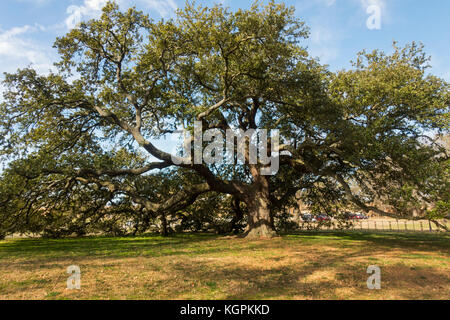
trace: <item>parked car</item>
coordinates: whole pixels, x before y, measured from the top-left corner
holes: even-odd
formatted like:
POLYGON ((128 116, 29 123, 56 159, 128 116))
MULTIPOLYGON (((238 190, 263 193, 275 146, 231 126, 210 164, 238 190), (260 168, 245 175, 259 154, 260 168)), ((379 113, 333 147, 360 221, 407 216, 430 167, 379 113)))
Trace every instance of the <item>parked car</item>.
POLYGON ((369 218, 366 214, 362 213, 358 213, 359 219, 369 219, 369 218))
POLYGON ((345 218, 349 220, 356 220, 360 219, 360 216, 356 213, 347 212, 346 214, 345 212, 345 218))
POLYGON ((360 220, 364 219, 368 219, 368 216, 363 213, 357 212, 358 213, 353 213, 353 214, 355 218, 356 219, 360 220))
POLYGON ((313 215, 309 214, 302 214, 301 217, 304 222, 315 222, 317 221, 315 217, 313 215))
POLYGON ((318 221, 330 221, 331 219, 328 215, 324 214, 321 214, 317 216, 316 219, 318 221))

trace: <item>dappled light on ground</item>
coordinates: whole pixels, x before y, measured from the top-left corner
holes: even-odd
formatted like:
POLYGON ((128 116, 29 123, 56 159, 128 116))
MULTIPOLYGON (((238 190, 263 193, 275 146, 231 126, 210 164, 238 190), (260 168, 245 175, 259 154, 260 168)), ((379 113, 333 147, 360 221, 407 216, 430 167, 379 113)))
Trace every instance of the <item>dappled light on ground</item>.
POLYGON ((212 235, 185 235, 166 238, 155 236, 128 238, 94 238, 51 240, 25 239, 0 241, 0 299, 450 299, 450 236, 443 234, 378 234, 356 233, 309 233, 305 234, 284 236, 269 240, 248 240, 235 237, 219 237, 212 235), (78 265, 81 269, 82 290, 66 290, 66 268, 70 265, 78 265), (366 272, 368 265, 378 265, 381 269, 381 290, 368 290, 366 284, 368 276, 366 272))

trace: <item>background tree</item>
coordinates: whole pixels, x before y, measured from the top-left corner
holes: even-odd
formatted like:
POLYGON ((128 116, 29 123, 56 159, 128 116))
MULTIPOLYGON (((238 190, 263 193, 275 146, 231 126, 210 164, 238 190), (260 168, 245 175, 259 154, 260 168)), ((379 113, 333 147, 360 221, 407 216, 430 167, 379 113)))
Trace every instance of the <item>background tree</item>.
MULTIPOLYGON (((56 204, 80 209, 80 219, 112 207, 147 217, 158 216, 162 219, 190 206, 202 204, 199 198, 226 195, 236 219, 245 214, 247 224, 246 235, 254 237, 274 235, 274 219, 300 190, 312 207, 332 213, 349 204, 385 215, 411 218, 411 205, 425 200, 435 202, 448 192, 448 176, 441 173, 448 169, 448 152, 435 142, 434 133, 448 133, 449 83, 427 73, 427 59, 421 47, 414 43, 403 48, 395 46, 391 56, 379 51, 360 53, 351 70, 332 73, 309 56, 302 43, 309 33, 304 23, 295 17, 294 9, 272 2, 265 6, 254 4, 250 9, 231 12, 221 6, 203 8, 187 3, 174 20, 154 22, 134 8, 122 13, 113 1, 104 6, 102 18, 83 23, 54 42, 62 58, 57 64, 58 72, 43 76, 28 68, 5 76, 6 91, 0 112, 1 154, 16 160, 14 173, 35 182, 32 211, 56 204), (202 121, 204 129, 279 129, 282 143, 279 174, 272 176, 261 175, 261 163, 240 165, 176 164, 169 153, 156 147, 153 142, 182 127, 192 131, 194 120, 202 121), (375 199, 381 199, 390 206, 389 212, 373 206, 375 199), (359 185, 357 194, 352 185, 359 185)), ((17 198, 27 186, 23 181, 14 196, 5 196, 4 203, 28 201, 30 197, 17 198)), ((24 205, 15 203, 7 212, 7 220, 14 214, 12 208, 24 205)))

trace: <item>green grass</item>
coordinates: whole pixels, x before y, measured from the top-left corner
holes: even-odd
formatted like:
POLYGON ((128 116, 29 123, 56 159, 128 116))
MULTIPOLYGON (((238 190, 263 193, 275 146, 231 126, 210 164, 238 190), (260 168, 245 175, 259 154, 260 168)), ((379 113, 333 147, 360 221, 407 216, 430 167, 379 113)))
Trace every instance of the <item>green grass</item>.
POLYGON ((109 237, 92 237, 73 239, 15 239, 0 241, 0 299, 446 299, 450 298, 450 238, 449 234, 401 233, 316 232, 286 235, 269 240, 250 240, 234 237, 221 237, 209 234, 184 234, 165 238, 157 235, 113 238, 109 237), (382 290, 368 290, 365 284, 367 279, 366 268, 374 263, 382 268, 382 290), (66 290, 66 268, 70 265, 77 265, 81 268, 82 290, 66 290))

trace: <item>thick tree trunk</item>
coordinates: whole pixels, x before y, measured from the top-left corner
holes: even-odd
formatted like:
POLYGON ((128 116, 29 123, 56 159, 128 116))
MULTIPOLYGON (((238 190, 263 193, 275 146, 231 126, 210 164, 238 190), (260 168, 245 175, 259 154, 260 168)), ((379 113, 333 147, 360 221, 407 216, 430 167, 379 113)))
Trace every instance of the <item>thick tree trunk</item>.
POLYGON ((162 225, 162 229, 161 232, 162 236, 167 237, 169 235, 167 219, 166 218, 165 213, 162 213, 161 218, 162 225))
POLYGON ((264 177, 256 177, 258 178, 252 187, 252 189, 247 197, 245 201, 248 209, 248 225, 245 234, 246 238, 270 238, 275 236, 276 232, 273 227, 271 219, 268 180, 264 177))
POLYGON ((244 217, 244 212, 241 210, 240 205, 240 201, 238 198, 234 198, 236 199, 233 199, 233 210, 235 214, 226 231, 224 232, 229 233, 238 233, 239 231, 238 224, 244 217))

